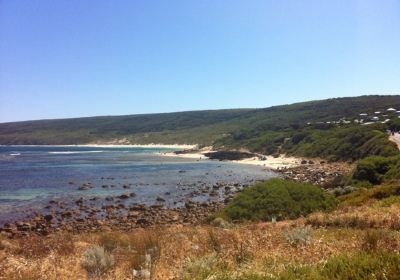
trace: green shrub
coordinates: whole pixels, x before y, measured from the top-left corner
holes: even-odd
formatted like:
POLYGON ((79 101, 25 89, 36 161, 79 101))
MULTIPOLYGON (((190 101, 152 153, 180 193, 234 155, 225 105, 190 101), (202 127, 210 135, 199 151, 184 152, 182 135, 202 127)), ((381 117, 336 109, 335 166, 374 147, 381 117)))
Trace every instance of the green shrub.
POLYGON ((254 220, 271 221, 273 217, 278 220, 289 219, 294 219, 311 213, 315 211, 328 211, 334 209, 336 205, 335 198, 318 187, 310 184, 293 182, 280 179, 273 179, 266 182, 259 183, 247 189, 240 193, 224 208, 211 218, 221 217, 227 220, 254 220))
POLYGON ((391 119, 391 121, 389 123, 389 129, 394 132, 399 132, 400 130, 400 119, 398 118, 394 118, 396 119, 391 119))
POLYGON ((359 161, 352 175, 351 179, 353 184, 359 182, 365 182, 373 184, 379 184, 385 181, 393 179, 400 179, 400 156, 387 157, 375 156, 371 156, 373 157, 368 157, 359 161))

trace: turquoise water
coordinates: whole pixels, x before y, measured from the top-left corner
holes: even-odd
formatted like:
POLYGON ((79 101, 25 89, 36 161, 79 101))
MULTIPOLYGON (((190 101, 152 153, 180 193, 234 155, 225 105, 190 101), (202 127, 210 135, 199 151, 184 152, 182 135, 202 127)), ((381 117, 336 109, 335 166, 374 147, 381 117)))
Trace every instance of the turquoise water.
POLYGON ((134 203, 155 204, 157 196, 164 196, 166 207, 178 207, 185 199, 200 200, 207 199, 203 195, 191 195, 201 186, 211 186, 218 182, 230 184, 248 184, 257 180, 272 177, 274 173, 261 167, 243 165, 218 161, 196 160, 162 156, 160 153, 170 152, 174 149, 158 148, 105 148, 101 147, 7 146, 0 146, 0 223, 41 212, 51 199, 58 199, 72 203, 80 197, 89 198, 95 198, 101 203, 106 197, 113 197, 126 193, 134 192, 137 196, 128 199, 126 203, 134 203), (78 190, 84 184, 90 184, 91 188, 87 190, 78 190))

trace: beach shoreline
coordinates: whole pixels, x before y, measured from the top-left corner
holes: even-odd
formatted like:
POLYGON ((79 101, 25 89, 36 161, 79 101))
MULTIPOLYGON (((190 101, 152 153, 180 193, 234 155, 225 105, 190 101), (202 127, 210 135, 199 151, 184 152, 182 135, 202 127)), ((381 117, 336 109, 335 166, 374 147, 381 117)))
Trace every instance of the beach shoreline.
POLYGON ((78 145, 0 145, 0 147, 55 147, 83 147, 104 148, 167 148, 183 150, 186 149, 193 149, 197 147, 197 145, 183 144, 80 144, 78 145))
MULTIPOLYGON (((285 168, 290 168, 300 166, 303 159, 302 158, 287 156, 282 154, 277 157, 262 155, 260 155, 249 158, 238 160, 226 160, 227 162, 231 162, 233 163, 250 165, 261 166, 274 170, 285 168)), ((162 156, 169 157, 174 157, 191 159, 204 160, 211 160, 204 154, 216 152, 216 151, 209 149, 203 149, 201 150, 185 153, 180 153, 178 154, 173 152, 163 153, 158 153, 162 156)))

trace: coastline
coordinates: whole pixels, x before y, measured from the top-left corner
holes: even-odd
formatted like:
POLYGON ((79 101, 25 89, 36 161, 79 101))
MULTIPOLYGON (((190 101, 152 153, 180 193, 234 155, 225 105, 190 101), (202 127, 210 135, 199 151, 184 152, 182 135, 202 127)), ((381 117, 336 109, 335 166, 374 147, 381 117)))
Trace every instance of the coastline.
POLYGON ((197 145, 181 144, 81 144, 77 145, 0 145, 0 147, 54 147, 88 147, 109 148, 168 148, 175 149, 173 148, 180 149, 192 149, 197 147, 197 145))
MULTIPOLYGON (((267 156, 263 156, 259 157, 259 156, 238 160, 227 160, 227 162, 231 162, 233 163, 251 165, 262 166, 273 170, 277 170, 283 168, 290 168, 300 166, 303 159, 302 158, 292 157, 284 155, 280 155, 279 157, 267 156)), ((205 149, 207 150, 201 150, 187 153, 177 154, 172 152, 164 153, 158 153, 162 156, 169 157, 174 157, 191 159, 206 160, 211 160, 203 154, 207 153, 211 153, 216 151, 205 149)))
MULTIPOLYGON (((165 225, 200 225, 213 213, 228 203, 238 193, 258 181, 249 177, 245 181, 237 180, 228 172, 229 180, 223 180, 217 175, 215 181, 206 181, 200 176, 200 180, 188 185, 178 182, 175 187, 183 195, 172 197, 169 189, 164 190, 155 196, 151 197, 151 203, 145 200, 137 202, 133 200, 139 190, 138 186, 150 184, 133 179, 129 182, 119 182, 114 180, 124 178, 113 175, 101 177, 100 181, 90 180, 72 180, 68 182, 68 187, 82 191, 81 197, 70 200, 59 197, 50 198, 43 205, 43 210, 29 211, 32 215, 4 223, 0 228, 0 233, 12 237, 24 236, 33 234, 46 235, 59 231, 74 232, 85 232, 109 230, 116 230, 129 231, 133 229, 165 225), (85 195, 84 191, 92 189, 109 192, 107 196, 85 195)), ((222 162, 233 164, 229 168, 235 168, 239 172, 247 168, 242 164, 262 167, 257 169, 264 174, 274 171, 278 176, 288 179, 301 182, 307 182, 319 185, 323 185, 348 171, 348 167, 342 164, 333 164, 317 159, 309 160, 281 155, 277 157, 247 153, 247 158, 237 160, 225 159, 230 157, 221 157, 222 162)), ((176 152, 169 151, 155 153, 162 157, 188 158, 192 160, 214 162, 215 167, 220 167, 219 159, 207 154, 213 152, 210 146, 199 150, 188 150, 176 152)), ((185 167, 178 169, 176 174, 186 173, 185 167)), ((165 185, 164 179, 160 182, 156 182, 154 186, 165 185)), ((213 168, 218 173, 220 169, 213 168)), ((194 176, 191 172, 188 176, 194 176)))

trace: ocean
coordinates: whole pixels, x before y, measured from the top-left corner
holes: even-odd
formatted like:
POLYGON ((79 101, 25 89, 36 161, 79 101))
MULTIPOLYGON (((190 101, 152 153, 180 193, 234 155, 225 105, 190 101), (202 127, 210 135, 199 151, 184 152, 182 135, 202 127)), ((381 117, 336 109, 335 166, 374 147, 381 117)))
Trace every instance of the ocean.
POLYGON ((222 197, 211 198, 206 194, 197 191, 202 187, 207 186, 211 187, 218 182, 230 185, 246 185, 251 184, 258 180, 262 180, 277 176, 273 171, 261 167, 227 162, 167 157, 161 154, 177 150, 169 148, 62 146, 0 146, 0 224, 34 216, 37 213, 45 213, 50 200, 56 200, 72 204, 81 197, 95 200, 100 205, 109 198, 134 193, 124 202, 151 205, 158 203, 157 199, 162 198, 164 207, 181 207, 186 200, 200 201, 211 199, 224 199, 222 197))

